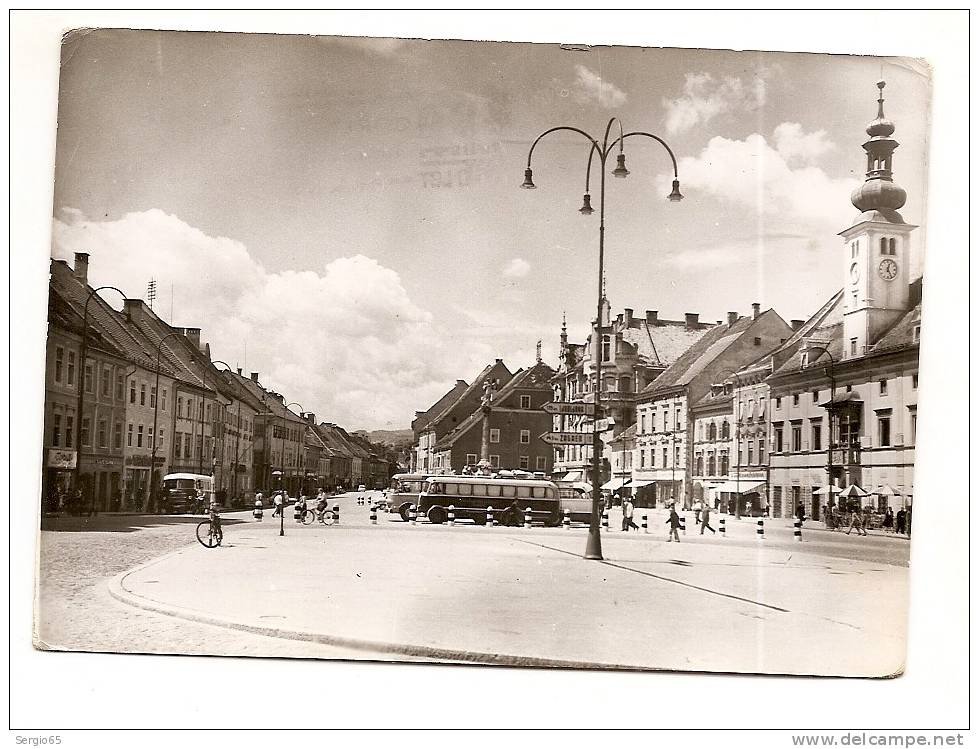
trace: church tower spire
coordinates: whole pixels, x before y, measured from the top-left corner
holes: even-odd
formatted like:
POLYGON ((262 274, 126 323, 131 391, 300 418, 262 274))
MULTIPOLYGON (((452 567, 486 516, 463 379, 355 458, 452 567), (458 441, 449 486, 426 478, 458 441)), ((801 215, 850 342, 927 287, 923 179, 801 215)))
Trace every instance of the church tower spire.
POLYGON ((867 158, 866 181, 851 193, 851 202, 860 211, 849 228, 840 233, 845 243, 842 259, 845 288, 843 322, 843 359, 864 356, 888 329, 906 312, 909 306, 910 234, 917 227, 907 223, 898 211, 906 203, 907 193, 893 181, 893 154, 899 143, 892 138, 896 127, 884 114, 884 80, 876 83, 879 92, 877 117, 867 125, 866 132, 869 138, 863 145, 867 158))

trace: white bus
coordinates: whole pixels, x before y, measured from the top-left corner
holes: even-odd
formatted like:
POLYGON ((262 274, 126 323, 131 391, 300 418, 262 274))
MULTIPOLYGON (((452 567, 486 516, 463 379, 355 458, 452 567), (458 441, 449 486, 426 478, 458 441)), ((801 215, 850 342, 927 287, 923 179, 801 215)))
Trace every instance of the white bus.
POLYGON ((199 491, 203 492, 205 502, 204 511, 215 497, 213 476, 207 475, 187 473, 173 473, 163 476, 163 491, 160 498, 163 503, 163 512, 182 513, 203 509, 198 507, 197 496, 199 491))
POLYGON ((408 521, 408 512, 411 505, 417 505, 419 494, 423 491, 425 482, 428 478, 428 474, 410 473, 402 473, 393 475, 388 491, 386 493, 386 504, 389 512, 397 512, 404 521, 408 521))
POLYGON ((453 505, 456 519, 469 518, 479 525, 486 524, 488 507, 492 507, 496 521, 506 525, 523 525, 526 508, 530 508, 533 521, 547 525, 559 525, 562 519, 557 486, 549 481, 526 479, 500 479, 489 477, 467 476, 431 476, 418 497, 417 507, 419 512, 435 524, 444 523, 448 516, 448 508, 453 505))

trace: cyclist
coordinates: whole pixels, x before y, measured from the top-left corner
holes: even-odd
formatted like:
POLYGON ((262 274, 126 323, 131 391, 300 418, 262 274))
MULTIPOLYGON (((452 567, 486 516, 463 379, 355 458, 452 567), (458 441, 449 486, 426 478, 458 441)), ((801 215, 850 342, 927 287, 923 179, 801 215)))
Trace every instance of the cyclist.
POLYGON ((219 544, 223 539, 223 534, 217 502, 212 500, 208 511, 211 529, 217 539, 219 544))
POLYGON ((316 511, 318 520, 322 520, 328 507, 328 501, 327 496, 324 490, 321 487, 317 495, 316 511))

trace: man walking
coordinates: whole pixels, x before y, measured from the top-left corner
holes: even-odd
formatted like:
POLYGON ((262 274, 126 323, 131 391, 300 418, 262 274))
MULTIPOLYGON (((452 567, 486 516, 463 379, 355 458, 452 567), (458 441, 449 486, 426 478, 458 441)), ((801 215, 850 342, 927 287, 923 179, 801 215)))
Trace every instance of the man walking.
POLYGON ((849 535, 855 527, 859 535, 867 536, 868 535, 864 527, 863 515, 859 507, 853 510, 851 517, 851 521, 848 529, 845 535, 849 535))
POLYGON ((695 522, 699 524, 701 521, 701 512, 706 509, 706 506, 701 500, 697 500, 694 506, 695 514, 695 522))
POLYGON ((705 529, 709 529, 714 535, 716 532, 709 524, 710 511, 708 505, 704 504, 700 514, 701 522, 701 527, 700 534, 703 535, 705 529))
POLYGON ((675 508, 675 504, 670 504, 670 515, 666 521, 669 525, 668 536, 668 542, 672 542, 673 540, 680 541, 678 531, 680 524, 680 519, 675 508))
POLYGON ((634 506, 630 498, 627 497, 622 500, 622 510, 623 514, 622 525, 622 530, 626 532, 631 528, 633 529, 640 530, 633 520, 634 512, 634 506))
POLYGON ((272 516, 273 518, 282 514, 283 510, 283 491, 275 492, 274 499, 274 510, 272 516))

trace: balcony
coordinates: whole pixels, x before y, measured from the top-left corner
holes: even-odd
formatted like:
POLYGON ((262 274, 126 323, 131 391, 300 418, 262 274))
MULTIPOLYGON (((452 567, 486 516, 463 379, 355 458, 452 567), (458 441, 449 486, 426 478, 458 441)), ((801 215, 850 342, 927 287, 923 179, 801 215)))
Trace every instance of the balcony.
POLYGON ((849 465, 861 465, 861 452, 860 447, 853 446, 847 447, 833 447, 830 452, 832 465, 846 466, 849 465))

